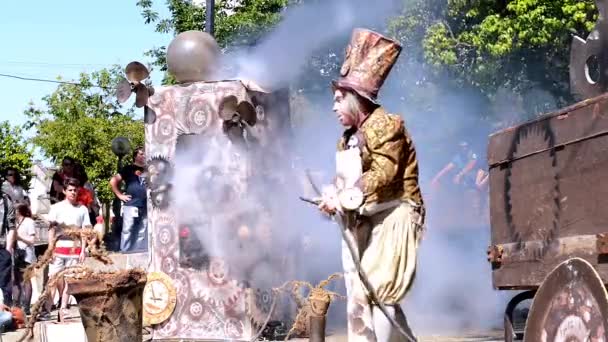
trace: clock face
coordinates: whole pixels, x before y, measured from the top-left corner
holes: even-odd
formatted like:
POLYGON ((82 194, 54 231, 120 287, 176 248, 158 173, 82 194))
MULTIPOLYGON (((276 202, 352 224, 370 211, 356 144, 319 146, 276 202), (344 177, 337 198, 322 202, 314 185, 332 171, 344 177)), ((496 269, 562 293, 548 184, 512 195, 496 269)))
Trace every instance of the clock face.
POLYGON ((146 301, 144 305, 145 305, 147 311, 152 314, 158 314, 162 312, 164 308, 168 307, 169 301, 169 291, 167 287, 161 282, 157 280, 150 283, 146 287, 144 292, 144 296, 146 301))
POLYGON ((338 196, 339 201, 341 206, 347 210, 353 210, 357 209, 362 205, 364 200, 364 196, 360 189, 356 188, 348 188, 341 191, 338 196))
POLYGON ((170 317, 176 305, 176 290, 170 277, 161 272, 153 272, 148 274, 148 280, 143 293, 144 325, 148 326, 161 323, 170 317))

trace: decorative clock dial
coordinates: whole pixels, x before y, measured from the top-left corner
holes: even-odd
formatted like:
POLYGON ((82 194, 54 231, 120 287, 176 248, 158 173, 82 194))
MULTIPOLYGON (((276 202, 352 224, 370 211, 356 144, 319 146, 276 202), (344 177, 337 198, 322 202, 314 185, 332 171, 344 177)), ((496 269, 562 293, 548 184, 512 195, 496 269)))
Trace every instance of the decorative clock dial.
POLYGON ((170 278, 165 274, 161 272, 153 272, 148 274, 148 280, 144 289, 143 298, 144 320, 144 325, 152 325, 162 323, 171 316, 176 304, 176 290, 170 278))
POLYGON ((169 301, 169 291, 165 285, 159 281, 154 281, 147 286, 146 290, 144 295, 146 299, 146 304, 145 304, 147 311, 153 314, 158 314, 162 312, 164 308, 168 307, 169 301))
POLYGON ((338 194, 338 198, 341 206, 347 210, 353 210, 357 209, 362 205, 364 200, 364 196, 360 189, 354 187, 352 188, 348 188, 343 190, 338 194))

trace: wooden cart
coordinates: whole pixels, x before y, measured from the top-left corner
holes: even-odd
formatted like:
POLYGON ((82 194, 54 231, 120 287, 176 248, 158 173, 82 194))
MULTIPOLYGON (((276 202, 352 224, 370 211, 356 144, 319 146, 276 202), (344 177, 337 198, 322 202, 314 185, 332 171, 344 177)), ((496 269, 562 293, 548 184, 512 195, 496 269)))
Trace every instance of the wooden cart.
POLYGON ((553 336, 573 333, 562 329, 563 324, 584 324, 578 330, 588 329, 590 334, 607 335, 608 302, 603 284, 608 284, 608 93, 584 101, 526 123, 490 135, 488 154, 490 170, 490 200, 491 244, 488 250, 488 259, 492 265, 492 278, 494 287, 500 290, 525 290, 512 299, 505 310, 505 341, 512 341, 515 336, 513 332, 513 309, 524 300, 534 298, 526 326, 525 341, 532 341, 530 329, 536 329, 538 334, 553 336))

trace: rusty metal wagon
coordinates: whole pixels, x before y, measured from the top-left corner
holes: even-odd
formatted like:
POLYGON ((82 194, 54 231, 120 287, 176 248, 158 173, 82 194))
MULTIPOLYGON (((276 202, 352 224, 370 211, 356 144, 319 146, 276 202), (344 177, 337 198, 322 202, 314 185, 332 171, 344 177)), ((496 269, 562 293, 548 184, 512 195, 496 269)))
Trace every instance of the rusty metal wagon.
POLYGON ((608 48, 603 41, 604 23, 601 18, 593 34, 585 41, 576 36, 572 46, 570 74, 573 91, 586 100, 517 126, 500 131, 490 136, 488 148, 488 162, 490 171, 490 200, 491 244, 488 250, 488 259, 492 266, 492 285, 499 290, 522 290, 506 306, 504 318, 505 341, 512 341, 523 334, 514 333, 513 311, 523 300, 532 299, 523 335, 524 341, 608 341, 608 335, 608 229, 608 183, 604 177, 608 174, 608 109, 607 78, 604 52, 608 48), (595 56, 599 58, 601 71, 595 80, 590 77, 590 65, 595 56))
MULTIPOLYGON (((574 258, 581 258, 587 261, 600 276, 604 284, 608 284, 608 211, 605 205, 608 193, 608 183, 602 179, 608 165, 608 93, 580 103, 519 126, 508 129, 491 136, 489 147, 490 181, 491 245, 488 251, 488 258, 492 265, 492 278, 494 287, 500 290, 525 290, 508 303, 505 315, 506 341, 513 337, 512 311, 521 301, 534 298, 538 291, 550 277, 551 271, 561 263, 574 258)), ((556 279, 560 286, 567 286, 564 279, 556 279)), ((536 298, 527 323, 533 318, 536 298)), ((592 293, 593 297, 604 296, 604 293, 592 293)), ((601 316, 608 317, 608 311, 603 311, 601 316)), ((543 305, 549 306, 551 300, 543 305)))

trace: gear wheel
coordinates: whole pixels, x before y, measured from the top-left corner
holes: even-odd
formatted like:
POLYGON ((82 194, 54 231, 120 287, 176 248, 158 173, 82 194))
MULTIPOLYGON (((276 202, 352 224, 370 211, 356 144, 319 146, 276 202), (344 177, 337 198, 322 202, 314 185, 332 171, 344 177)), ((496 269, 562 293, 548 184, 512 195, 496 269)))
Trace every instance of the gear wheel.
POLYGON ((271 313, 272 308, 272 304, 275 298, 274 297, 275 295, 271 289, 248 289, 247 294, 247 314, 254 324, 258 327, 262 326, 266 321, 271 313))
POLYGON ((184 306, 183 314, 188 316, 194 321, 199 321, 207 311, 208 309, 203 298, 194 298, 187 302, 185 308, 184 306))
POLYGON ((221 285, 217 285, 209 282, 207 287, 206 287, 200 291, 201 298, 203 298, 209 305, 226 310, 233 308, 239 301, 242 297, 243 291, 241 287, 239 287, 237 281, 228 281, 221 285))
POLYGON ((161 270, 165 273, 172 276, 177 269, 177 264, 175 260, 172 256, 168 256, 170 257, 163 258, 161 264, 161 270))
POLYGON ((228 276, 229 268, 227 263, 224 259, 218 258, 211 258, 209 262, 209 266, 207 270, 208 278, 210 282, 216 285, 222 285, 226 283, 228 276))
MULTIPOLYGON (((551 148, 555 146, 555 138, 549 119, 519 127, 515 133, 515 138, 507 158, 511 162, 505 173, 505 179, 504 190, 506 188, 505 205, 509 230, 508 233, 513 242, 521 243, 526 240, 537 239, 545 241, 545 247, 549 247, 558 235, 560 214, 561 209, 559 180, 556 151, 551 148), (548 156, 541 158, 536 157, 535 168, 532 170, 523 163, 519 162, 522 153, 517 150, 522 146, 534 146, 536 151, 541 147, 550 148, 548 156), (535 227, 534 232, 541 236, 522 236, 521 232, 526 231, 525 226, 535 227), (512 190, 523 186, 535 188, 525 192, 512 190), (530 179, 550 179, 550 182, 535 182, 530 179), (536 195, 532 198, 528 195, 532 190, 536 195), (522 195, 526 197, 517 198, 522 195)), ((549 249, 544 248, 537 257, 542 258, 549 249)))

